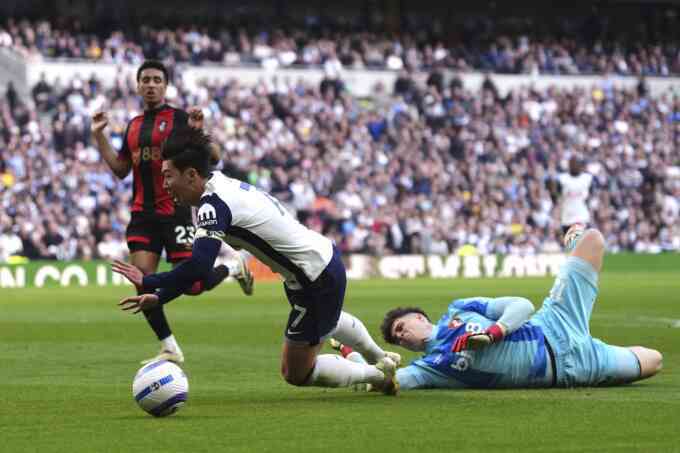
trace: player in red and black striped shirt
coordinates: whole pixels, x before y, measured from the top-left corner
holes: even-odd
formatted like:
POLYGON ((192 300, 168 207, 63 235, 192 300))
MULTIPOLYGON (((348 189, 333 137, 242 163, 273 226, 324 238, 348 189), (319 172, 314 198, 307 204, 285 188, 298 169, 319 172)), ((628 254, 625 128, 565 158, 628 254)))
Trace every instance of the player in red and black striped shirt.
MULTIPOLYGON (((165 248, 167 260, 174 265, 191 256, 194 228, 190 208, 177 206, 163 187, 163 178, 161 172, 161 147, 175 127, 189 126, 202 129, 203 118, 200 109, 194 109, 188 113, 165 104, 165 94, 168 84, 168 71, 162 63, 155 61, 146 61, 137 71, 137 90, 143 101, 144 113, 135 117, 128 123, 121 150, 116 154, 103 132, 109 121, 105 112, 99 112, 93 118, 91 129, 101 154, 116 176, 122 179, 133 171, 133 197, 131 209, 131 220, 126 232, 131 262, 145 274, 156 273, 161 254, 165 248)), ((144 312, 147 320, 161 342, 161 353, 149 361, 164 359, 182 363, 183 355, 172 333, 163 310, 159 308, 144 312)), ((224 266, 218 266, 207 280, 192 287, 190 294, 195 295, 206 289, 211 289, 230 274, 236 278, 246 294, 252 293, 252 276, 241 256, 231 270, 224 266)), ((219 150, 213 148, 213 159, 219 161, 219 150)))

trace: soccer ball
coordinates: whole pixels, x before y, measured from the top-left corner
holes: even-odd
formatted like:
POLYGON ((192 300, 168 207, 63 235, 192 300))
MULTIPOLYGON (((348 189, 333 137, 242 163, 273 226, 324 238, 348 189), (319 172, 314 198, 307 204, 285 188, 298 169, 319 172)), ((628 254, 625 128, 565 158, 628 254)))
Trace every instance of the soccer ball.
POLYGON ((185 404, 188 396, 189 385, 185 373, 175 364, 168 361, 162 360, 145 365, 137 372, 133 380, 132 391, 134 399, 145 412, 157 417, 163 417, 172 414, 185 404))

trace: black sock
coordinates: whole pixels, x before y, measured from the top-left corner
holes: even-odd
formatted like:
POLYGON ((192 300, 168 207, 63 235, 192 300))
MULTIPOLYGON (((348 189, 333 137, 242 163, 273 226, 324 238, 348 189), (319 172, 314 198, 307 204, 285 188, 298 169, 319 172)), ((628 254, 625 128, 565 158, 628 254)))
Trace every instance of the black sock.
POLYGON ((164 312, 162 305, 159 305, 151 309, 142 311, 148 323, 151 327, 159 340, 163 340, 172 334, 171 330, 164 312))

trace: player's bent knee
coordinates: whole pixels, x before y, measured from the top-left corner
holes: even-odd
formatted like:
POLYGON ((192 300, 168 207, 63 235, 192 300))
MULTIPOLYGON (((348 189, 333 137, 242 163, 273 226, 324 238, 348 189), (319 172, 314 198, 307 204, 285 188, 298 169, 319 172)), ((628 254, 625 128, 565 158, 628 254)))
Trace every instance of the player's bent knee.
POLYGON ((595 229, 590 229, 585 232, 583 237, 581 240, 581 244, 588 247, 591 251, 595 252, 599 252, 603 253, 605 249, 605 241, 603 236, 599 230, 595 229))
POLYGON ((321 347, 321 344, 311 346, 306 344, 294 344, 286 341, 283 350, 281 364, 281 373, 286 382, 292 385, 299 386, 307 385, 310 379, 316 364, 316 359, 318 352, 321 347))
POLYGON ((291 385, 300 387, 305 386, 307 381, 303 379, 298 379, 294 377, 286 376, 285 379, 287 383, 291 385))
POLYGON ((655 374, 661 371, 663 367, 663 356, 658 350, 648 349, 651 358, 650 361, 650 376, 655 374))
POLYGON ((603 236, 597 229, 589 229, 584 234, 571 254, 571 255, 582 259, 591 264, 595 271, 600 272, 602 265, 603 258, 605 250, 605 241, 603 236))
POLYGON ((310 374, 312 370, 304 370, 303 372, 299 372, 293 371, 289 368, 288 369, 284 364, 281 369, 281 373, 285 381, 289 384, 296 386, 305 386, 309 380, 310 374))

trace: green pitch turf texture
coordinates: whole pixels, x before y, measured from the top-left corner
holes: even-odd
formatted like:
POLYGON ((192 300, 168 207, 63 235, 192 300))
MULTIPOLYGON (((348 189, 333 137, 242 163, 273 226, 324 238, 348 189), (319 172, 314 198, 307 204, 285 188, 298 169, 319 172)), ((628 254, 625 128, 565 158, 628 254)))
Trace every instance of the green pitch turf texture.
MULTIPOLYGON (((593 334, 612 344, 649 346, 665 353, 665 370, 653 379, 618 388, 473 391, 430 390, 403 392, 396 398, 341 389, 299 388, 287 385, 279 376, 279 354, 288 307, 280 284, 258 284, 255 297, 243 297, 234 283, 197 298, 182 298, 166 307, 174 329, 187 357, 183 367, 190 378, 189 404, 170 418, 156 419, 142 412, 131 398, 131 382, 140 360, 157 353, 157 344, 142 318, 118 311, 116 301, 130 292, 130 288, 105 288, 0 290, 0 452, 142 452, 395 452, 416 451, 445 452, 478 451, 528 452, 617 451, 664 452, 680 451, 680 276, 676 273, 620 273, 604 273, 591 325, 593 334)), ((346 310, 362 318, 373 335, 379 336, 378 326, 384 311, 397 305, 419 304, 438 318, 453 297, 519 295, 527 296, 539 307, 553 280, 546 279, 414 280, 349 282, 346 310)))

